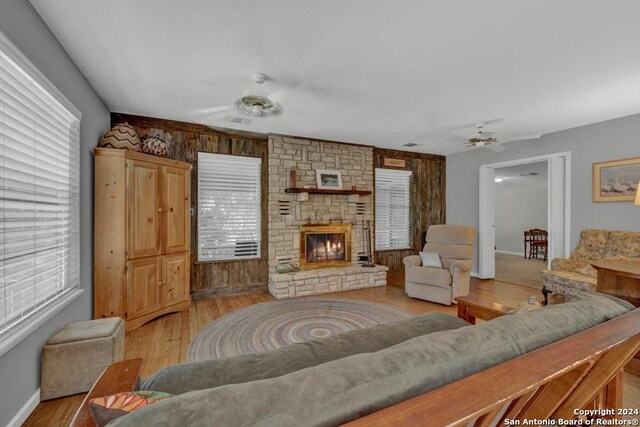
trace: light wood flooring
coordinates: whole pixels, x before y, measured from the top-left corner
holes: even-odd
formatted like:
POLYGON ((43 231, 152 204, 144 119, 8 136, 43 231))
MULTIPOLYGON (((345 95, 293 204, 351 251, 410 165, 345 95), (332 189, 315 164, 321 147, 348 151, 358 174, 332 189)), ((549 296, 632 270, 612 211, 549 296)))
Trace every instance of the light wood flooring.
MULTIPOLYGON (((146 376, 164 367, 186 361, 187 350, 192 337, 200 330, 212 321, 236 310, 259 303, 275 300, 269 293, 250 294, 194 300, 191 305, 190 310, 179 313, 166 315, 125 334, 125 358, 143 358, 142 375, 146 376)), ((389 286, 321 295, 327 297, 349 298, 389 304, 416 315, 432 311, 446 312, 456 316, 456 306, 446 306, 410 298, 403 291, 404 278, 400 275, 389 276, 389 286)), ((40 403, 24 424, 24 426, 67 426, 84 397, 83 394, 40 403)), ((513 306, 535 293, 528 287, 490 280, 480 281, 472 278, 471 291, 493 299, 501 304, 513 306)), ((640 408, 640 378, 625 373, 624 399, 626 408, 640 408)))
POLYGON ((499 281, 542 289, 543 281, 538 272, 547 269, 547 264, 541 259, 526 259, 521 256, 499 253, 495 253, 495 278, 499 281))

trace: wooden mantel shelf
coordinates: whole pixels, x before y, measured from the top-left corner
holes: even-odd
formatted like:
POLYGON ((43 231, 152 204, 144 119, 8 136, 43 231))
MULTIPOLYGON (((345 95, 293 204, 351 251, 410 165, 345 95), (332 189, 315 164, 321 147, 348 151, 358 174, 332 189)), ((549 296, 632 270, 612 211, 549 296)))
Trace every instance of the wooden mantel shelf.
POLYGON ((370 195, 372 191, 358 190, 348 190, 328 189, 306 188, 286 188, 285 191, 287 193, 292 193, 297 194, 301 193, 318 194, 343 195, 370 195))

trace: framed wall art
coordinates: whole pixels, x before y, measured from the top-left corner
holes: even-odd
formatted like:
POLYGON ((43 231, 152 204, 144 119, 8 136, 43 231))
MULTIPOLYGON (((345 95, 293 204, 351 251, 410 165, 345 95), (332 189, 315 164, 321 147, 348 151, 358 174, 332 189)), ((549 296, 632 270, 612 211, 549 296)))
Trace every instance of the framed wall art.
POLYGON ((617 202, 634 201, 640 179, 640 157, 611 161, 601 162, 593 164, 593 202, 617 202))
POLYGON ((342 190, 342 181, 341 172, 338 170, 316 170, 317 186, 318 189, 337 189, 342 190))

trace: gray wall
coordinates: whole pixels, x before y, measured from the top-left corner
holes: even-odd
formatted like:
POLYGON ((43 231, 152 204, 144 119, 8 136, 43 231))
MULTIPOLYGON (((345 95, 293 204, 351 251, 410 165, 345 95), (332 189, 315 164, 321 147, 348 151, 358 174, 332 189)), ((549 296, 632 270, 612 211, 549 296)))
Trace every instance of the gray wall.
POLYGON ((80 131, 81 147, 80 179, 81 183, 80 203, 81 219, 81 285, 85 290, 83 295, 0 358, 0 425, 6 425, 39 387, 39 372, 41 348, 48 338, 69 321, 90 319, 92 309, 92 205, 93 181, 91 148, 96 145, 98 138, 109 126, 109 111, 27 0, 1 0, 0 5, 0 29, 83 114, 80 131))
MULTIPOLYGON (((505 181, 495 184, 495 242, 496 250, 523 254, 523 231, 535 228, 547 229, 547 197, 548 193, 545 180, 538 181, 523 179, 513 184, 505 181)), ((495 174, 499 174, 499 168, 495 174)))
MULTIPOLYGON (((633 202, 615 203, 592 203, 592 163, 640 156, 640 114, 549 134, 537 140, 515 142, 506 144, 507 150, 501 153, 497 153, 484 149, 478 149, 453 155, 447 157, 447 224, 469 224, 478 227, 479 193, 478 174, 481 165, 567 151, 571 151, 571 249, 578 243, 580 231, 585 228, 614 229, 640 231, 640 207, 634 207, 633 202)), ((473 271, 477 273, 478 257, 477 243, 473 271)))

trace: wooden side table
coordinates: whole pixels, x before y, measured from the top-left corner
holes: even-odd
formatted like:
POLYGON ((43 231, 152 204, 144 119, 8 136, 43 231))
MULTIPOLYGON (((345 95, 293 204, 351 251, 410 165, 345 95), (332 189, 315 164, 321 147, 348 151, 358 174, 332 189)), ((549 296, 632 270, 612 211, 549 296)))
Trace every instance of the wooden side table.
MULTIPOLYGON (((458 317, 472 324, 476 324, 476 318, 483 320, 491 320, 504 315, 513 309, 513 307, 497 302, 494 298, 482 294, 474 293, 468 295, 454 298, 458 305, 458 317)), ((564 297, 556 295, 550 298, 551 304, 558 304, 564 302, 564 297)), ((508 298, 502 298, 503 301, 518 304, 526 299, 523 294, 522 299, 517 300, 512 297, 508 298)))
POLYGON ((640 307, 640 260, 603 260, 601 261, 593 262, 592 266, 598 271, 596 291, 600 292, 610 294, 630 302, 636 307, 640 307))
MULTIPOLYGON (((640 307, 640 260, 601 260, 591 264, 597 271, 597 280, 596 291, 606 293, 628 301, 636 307, 640 307)), ((640 376, 640 352, 625 365, 625 370, 637 376, 640 376)))
POLYGON ((458 304, 458 317, 472 324, 476 324, 476 318, 484 320, 491 320, 506 314, 509 311, 513 308, 490 300, 488 298, 473 294, 468 294, 470 295, 455 298, 455 300, 458 304))

